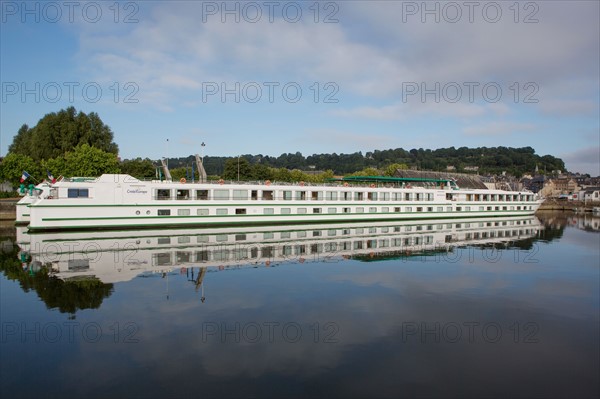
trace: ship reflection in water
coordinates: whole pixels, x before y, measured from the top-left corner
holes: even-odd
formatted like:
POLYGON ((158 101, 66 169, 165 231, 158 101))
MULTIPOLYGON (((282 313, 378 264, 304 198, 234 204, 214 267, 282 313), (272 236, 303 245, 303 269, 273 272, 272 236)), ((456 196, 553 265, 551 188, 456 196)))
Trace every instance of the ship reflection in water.
POLYGON ((413 221, 378 223, 299 225, 241 228, 120 231, 33 234, 28 236, 25 228, 19 228, 17 242, 21 249, 20 257, 28 260, 26 267, 36 271, 46 266, 51 274, 63 280, 98 279, 105 283, 123 282, 145 273, 167 273, 175 271, 189 275, 188 269, 200 268, 215 271, 252 267, 271 267, 309 262, 334 262, 353 259, 365 261, 428 256, 435 256, 440 260, 455 260, 456 255, 451 254, 454 248, 467 245, 475 246, 518 245, 519 241, 535 238, 541 227, 539 220, 531 215, 496 219, 476 219, 413 221))
POLYGON ((205 229, 78 232, 27 234, 25 229, 17 230, 15 247, 3 264, 2 301, 2 367, 0 390, 3 397, 58 395, 65 397, 257 397, 597 397, 599 393, 599 218, 565 217, 549 214, 538 218, 529 216, 482 219, 466 219, 205 229))

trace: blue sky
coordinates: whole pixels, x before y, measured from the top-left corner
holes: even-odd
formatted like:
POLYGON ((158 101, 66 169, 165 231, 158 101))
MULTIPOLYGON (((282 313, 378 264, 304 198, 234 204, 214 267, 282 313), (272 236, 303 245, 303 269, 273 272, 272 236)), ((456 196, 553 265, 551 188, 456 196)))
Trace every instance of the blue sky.
POLYGON ((233 156, 242 153, 270 155, 299 151, 304 154, 364 152, 376 149, 496 146, 532 146, 539 155, 550 154, 562 157, 570 170, 600 175, 600 48, 599 5, 598 1, 476 2, 344 1, 202 2, 198 1, 66 2, 1 2, 0 69, 2 86, 0 154, 4 154, 21 124, 33 126, 45 114, 71 105, 85 112, 95 111, 112 129, 122 157, 174 157, 200 153, 203 141, 205 155, 233 156))

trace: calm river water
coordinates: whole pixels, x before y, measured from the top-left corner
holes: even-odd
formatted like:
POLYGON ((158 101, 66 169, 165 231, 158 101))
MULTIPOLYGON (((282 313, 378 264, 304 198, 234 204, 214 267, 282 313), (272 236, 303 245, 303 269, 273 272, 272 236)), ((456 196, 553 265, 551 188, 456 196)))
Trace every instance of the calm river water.
POLYGON ((138 398, 231 397, 599 397, 600 218, 548 212, 537 217, 481 220, 409 222, 368 225, 333 225, 243 229, 27 234, 25 229, 3 230, 0 287, 1 346, 0 395, 5 398, 30 397, 134 397, 138 398))

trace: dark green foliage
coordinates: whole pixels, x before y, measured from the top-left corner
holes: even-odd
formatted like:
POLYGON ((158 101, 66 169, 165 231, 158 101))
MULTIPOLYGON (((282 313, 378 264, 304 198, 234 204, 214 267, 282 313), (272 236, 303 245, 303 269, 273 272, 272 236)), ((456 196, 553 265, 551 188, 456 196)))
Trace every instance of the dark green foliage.
POLYGON ((103 283, 96 279, 89 279, 74 281, 64 281, 50 275, 46 266, 34 273, 23 269, 21 260, 19 258, 19 248, 12 240, 1 237, 2 247, 0 254, 0 269, 8 279, 18 281, 24 292, 35 291, 48 308, 55 308, 64 313, 73 313, 82 309, 96 309, 100 307, 104 299, 110 296, 113 291, 113 285, 103 283))
POLYGON ((143 159, 139 157, 135 159, 127 160, 122 161, 120 165, 121 169, 121 173, 128 174, 133 177, 140 179, 144 179, 153 178, 156 176, 156 168, 154 164, 151 160, 147 158, 143 159))
MULTIPOLYGON (((349 154, 315 154, 305 157, 300 152, 283 154, 277 157, 247 154, 241 155, 241 159, 246 160, 252 167, 252 179, 259 180, 272 179, 267 168, 285 168, 290 170, 297 169, 305 171, 312 170, 331 170, 337 175, 353 173, 370 167, 389 172, 388 167, 394 163, 410 168, 415 167, 422 170, 445 171, 448 165, 454 166, 457 172, 469 172, 465 167, 478 167, 478 174, 499 174, 505 171, 511 175, 520 176, 534 173, 536 164, 540 172, 556 170, 566 171, 563 160, 550 155, 538 156, 532 147, 515 148, 503 147, 456 148, 451 147, 433 150, 419 148, 408 151, 401 148, 384 150, 376 150, 364 153, 360 152, 349 154)), ((237 179, 237 157, 219 157, 205 156, 204 165, 208 174, 225 176, 227 161, 231 159, 235 166, 234 170, 227 170, 227 176, 234 180, 237 179)), ((189 166, 194 161, 193 156, 169 160, 169 166, 174 167, 189 166)))
POLYGON ((104 124, 97 114, 93 112, 86 114, 82 112, 78 113, 73 106, 55 113, 46 114, 33 129, 24 124, 19 130, 8 150, 12 153, 29 156, 36 161, 46 160, 62 156, 77 146, 85 144, 109 153, 118 154, 118 147, 113 141, 113 134, 110 128, 104 124))

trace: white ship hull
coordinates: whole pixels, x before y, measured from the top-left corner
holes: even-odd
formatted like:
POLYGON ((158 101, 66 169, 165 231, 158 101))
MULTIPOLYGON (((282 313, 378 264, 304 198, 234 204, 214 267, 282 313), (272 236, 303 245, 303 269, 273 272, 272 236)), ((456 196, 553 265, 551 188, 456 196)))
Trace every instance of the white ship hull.
POLYGON ((360 186, 336 184, 324 185, 229 184, 205 183, 143 182, 126 175, 104 175, 100 178, 62 181, 55 184, 46 197, 40 196, 25 207, 28 211, 30 230, 95 229, 113 229, 166 227, 263 225, 346 222, 374 222, 394 220, 419 220, 424 219, 498 217, 514 215, 533 215, 541 203, 532 193, 495 190, 454 190, 447 186, 435 188, 402 188, 373 184, 360 186))

